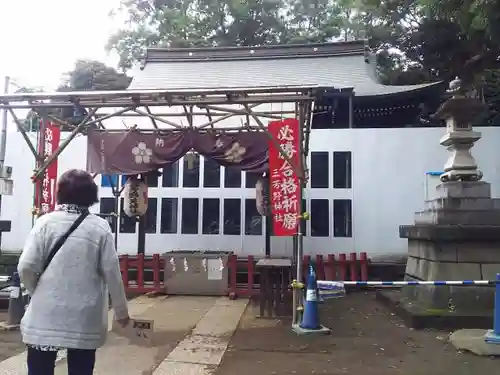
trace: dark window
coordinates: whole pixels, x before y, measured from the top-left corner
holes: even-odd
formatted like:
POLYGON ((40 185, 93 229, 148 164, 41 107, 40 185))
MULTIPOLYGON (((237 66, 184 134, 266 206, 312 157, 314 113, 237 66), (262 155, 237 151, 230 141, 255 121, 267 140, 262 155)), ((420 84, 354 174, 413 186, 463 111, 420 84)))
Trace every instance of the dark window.
POLYGON ((329 237, 329 228, 330 224, 329 217, 329 199, 311 199, 311 237, 329 237))
POLYGON ((183 198, 182 201, 181 234, 198 234, 198 223, 199 203, 197 198, 183 198))
POLYGON ((358 128, 397 128, 420 127, 435 127, 440 126, 439 120, 431 119, 430 114, 435 113, 442 101, 442 85, 437 85, 423 90, 419 92, 415 91, 404 93, 396 98, 392 95, 373 97, 367 97, 353 96, 350 106, 349 98, 333 97, 319 99, 315 103, 312 121, 312 129, 333 129, 353 127, 358 128), (350 125, 349 116, 353 120, 350 125))
POLYGON ((312 122, 312 129, 340 129, 349 127, 349 98, 336 97, 334 98, 324 98, 317 101, 315 103, 312 122))
POLYGON ((145 232, 148 233, 156 233, 157 231, 157 205, 158 201, 157 198, 148 198, 148 207, 144 217, 145 221, 145 232))
POLYGON ((183 183, 183 187, 193 188, 195 187, 199 187, 200 165, 200 156, 197 154, 192 154, 184 157, 183 183))
POLYGON ((311 169, 310 173, 311 183, 311 188, 329 188, 329 159, 328 161, 329 153, 327 152, 311 152, 311 169))
POLYGON ((210 188, 216 188, 220 187, 220 170, 221 168, 219 164, 213 160, 208 158, 204 158, 204 171, 203 186, 210 188))
POLYGON ((120 213, 120 233, 135 233, 136 231, 136 218, 134 217, 130 217, 126 215, 123 209, 124 205, 124 198, 121 198, 121 202, 120 204, 121 208, 120 213))
POLYGON ((258 173, 246 172, 246 180, 245 187, 248 188, 255 188, 256 184, 258 180, 262 175, 262 173, 258 173))
POLYGON ((160 229, 161 233, 176 234, 178 230, 177 228, 178 208, 178 198, 162 198, 161 217, 161 227, 160 229))
POLYGON ((168 165, 164 167, 163 166, 163 171, 162 186, 165 187, 178 187, 179 183, 179 163, 178 161, 176 162, 168 165))
POLYGON ((229 188, 241 188, 242 173, 239 169, 232 167, 225 167, 224 170, 224 187, 229 188))
POLYGON ((352 237, 352 201, 347 199, 339 199, 333 201, 334 228, 334 237, 352 237))
POLYGON ((220 199, 210 198, 212 199, 203 199, 202 214, 202 234, 220 234, 220 221, 219 217, 220 211, 220 199))
POLYGON ((245 235, 262 235, 263 231, 263 218, 258 212, 256 206, 256 199, 245 199, 245 235))
POLYGON ((241 199, 224 199, 224 216, 223 235, 241 235, 241 199))
POLYGON ((158 171, 155 170, 145 174, 145 177, 147 184, 148 187, 158 187, 159 174, 158 171))
POLYGON ((108 215, 115 213, 115 199, 113 198, 101 198, 100 201, 100 210, 99 212, 101 217, 108 221, 109 224, 113 233, 117 232, 116 231, 115 229, 116 223, 116 216, 114 215, 108 215))
POLYGON ((334 180, 333 182, 334 188, 345 189, 350 189, 352 186, 352 171, 351 152, 333 152, 333 170, 334 180))

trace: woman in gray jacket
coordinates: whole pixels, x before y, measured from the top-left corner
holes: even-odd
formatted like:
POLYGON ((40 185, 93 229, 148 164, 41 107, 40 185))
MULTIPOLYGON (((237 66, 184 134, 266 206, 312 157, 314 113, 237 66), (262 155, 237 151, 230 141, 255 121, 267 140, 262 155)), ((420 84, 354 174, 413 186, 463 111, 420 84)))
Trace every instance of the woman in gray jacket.
POLYGON ((104 344, 107 332, 108 296, 109 291, 116 319, 123 327, 129 323, 128 309, 120 272, 118 259, 110 227, 107 221, 88 212, 89 207, 98 202, 98 189, 89 173, 79 170, 69 170, 60 177, 58 184, 56 210, 39 218, 29 234, 18 265, 18 269, 22 282, 31 296, 31 300, 21 324, 22 341, 28 346, 28 375, 53 375, 58 350, 67 350, 68 375, 92 375, 94 366, 96 349, 104 344))

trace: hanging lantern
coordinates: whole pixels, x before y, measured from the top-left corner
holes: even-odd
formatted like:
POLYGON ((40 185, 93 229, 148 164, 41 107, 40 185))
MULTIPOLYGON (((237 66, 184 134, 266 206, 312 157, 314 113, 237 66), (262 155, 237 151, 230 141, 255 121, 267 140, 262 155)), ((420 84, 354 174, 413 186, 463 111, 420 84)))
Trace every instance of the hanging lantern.
POLYGON ((130 217, 135 217, 144 215, 146 213, 148 205, 148 188, 146 183, 135 178, 129 178, 126 183, 124 189, 124 205, 123 209, 126 215, 130 217))
POLYGON ((269 186, 270 182, 268 176, 264 175, 258 179, 256 183, 256 204, 257 210, 261 216, 269 216, 270 212, 269 186))
POLYGON ((187 162, 187 166, 188 170, 193 170, 194 168, 195 161, 196 157, 196 155, 194 151, 189 151, 185 156, 185 158, 187 162))

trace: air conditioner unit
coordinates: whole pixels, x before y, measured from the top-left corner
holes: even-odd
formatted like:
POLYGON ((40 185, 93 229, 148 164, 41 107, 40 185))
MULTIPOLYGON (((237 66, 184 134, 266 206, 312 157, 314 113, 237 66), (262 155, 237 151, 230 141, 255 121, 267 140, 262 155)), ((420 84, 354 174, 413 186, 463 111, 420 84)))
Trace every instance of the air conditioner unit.
POLYGON ((0 169, 0 178, 3 179, 11 179, 12 176, 12 172, 13 168, 9 166, 1 166, 0 169))
POLYGON ((12 179, 0 178, 0 195, 13 195, 13 181, 12 179))

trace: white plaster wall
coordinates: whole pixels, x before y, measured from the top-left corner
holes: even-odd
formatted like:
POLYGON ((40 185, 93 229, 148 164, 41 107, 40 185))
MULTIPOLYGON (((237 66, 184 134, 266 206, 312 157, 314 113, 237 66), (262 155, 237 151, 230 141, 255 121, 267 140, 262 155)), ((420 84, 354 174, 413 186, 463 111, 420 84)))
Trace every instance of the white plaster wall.
MULTIPOLYGON (((307 189, 306 198, 347 198, 353 200, 353 238, 320 238, 306 237, 304 242, 306 253, 313 254, 320 253, 358 252, 367 251, 370 255, 405 253, 406 242, 398 238, 398 225, 413 223, 413 212, 422 209, 425 192, 425 171, 441 171, 447 157, 447 152, 439 143, 439 139, 444 133, 444 128, 367 129, 315 130, 311 136, 311 151, 351 151, 353 168, 352 189, 307 189)), ((13 166, 14 196, 3 196, 1 218, 12 220, 12 232, 2 235, 2 249, 6 251, 18 251, 22 248, 25 238, 31 227, 31 210, 33 195, 33 186, 30 180, 34 164, 34 160, 20 133, 9 132, 7 142, 7 165, 13 166)), ((151 253, 182 249, 191 250, 199 249, 234 250, 243 255, 263 255, 264 236, 224 236, 165 234, 159 234, 160 220, 158 216, 157 223, 158 234, 147 234, 147 252, 151 253)), ((493 197, 500 197, 500 150, 497 143, 500 138, 500 128, 478 128, 484 135, 472 151, 484 173, 484 179, 492 184, 493 197)), ((254 189, 151 188, 150 197, 245 198, 254 198, 254 189)), ((70 168, 86 168, 86 138, 82 136, 75 139, 59 158, 59 174, 70 168)), ((119 234, 119 253, 136 253, 136 234, 119 234)), ((274 254, 290 254, 290 241, 275 241, 274 254)), ((101 197, 111 196, 110 188, 101 188, 101 197)), ((330 175, 332 168, 332 154, 330 154, 330 175)))
MULTIPOLYGON (((12 228, 11 232, 2 234, 2 250, 10 251, 18 251, 22 248, 25 238, 32 226, 32 219, 31 210, 33 206, 34 186, 30 178, 32 176, 35 164, 34 157, 26 143, 19 132, 9 132, 7 136, 6 165, 13 167, 14 192, 13 196, 2 196, 2 202, 1 219, 12 221, 12 228)), ((85 169, 86 165, 86 137, 78 136, 62 154, 58 161, 58 175, 62 174, 66 169, 77 168, 85 169)), ((32 143, 36 146, 36 133, 30 133, 29 137, 32 143)), ((63 134, 62 139, 66 138, 68 134, 63 134)))
MULTIPOLYGON (((365 251, 371 254, 386 254, 406 252, 406 241, 398 238, 398 226, 402 224, 412 224, 414 212, 422 209, 425 195, 425 171, 441 171, 449 153, 439 143, 439 139, 444 133, 444 128, 401 128, 397 129, 363 129, 321 130, 315 131, 312 137, 312 150, 318 151, 327 150, 337 151, 352 150, 353 178, 353 249, 358 252, 365 251)), ((482 132, 483 138, 473 147, 473 153, 480 168, 484 173, 484 180, 491 183, 493 197, 500 197, 500 150, 498 146, 500 128, 479 127, 478 131, 482 132)), ((332 239, 334 247, 336 239, 332 239)))

